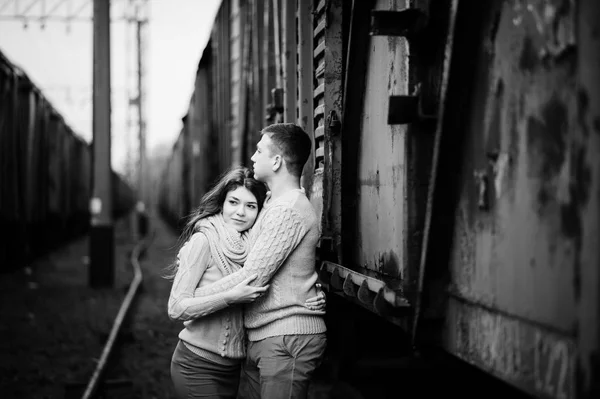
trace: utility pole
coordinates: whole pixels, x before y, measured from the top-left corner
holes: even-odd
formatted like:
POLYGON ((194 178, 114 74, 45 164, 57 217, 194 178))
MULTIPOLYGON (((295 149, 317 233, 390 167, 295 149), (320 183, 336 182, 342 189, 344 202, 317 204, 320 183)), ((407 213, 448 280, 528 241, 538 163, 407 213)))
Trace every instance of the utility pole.
POLYGON ((111 166, 111 98, 110 53, 110 0, 93 0, 93 140, 92 144, 93 166, 92 197, 90 203, 91 223, 90 246, 90 260, 89 283, 91 287, 111 287, 114 282, 114 236, 112 196, 113 192, 111 166))
POLYGON ((145 16, 143 16, 139 4, 136 8, 137 19, 136 26, 137 64, 137 76, 138 98, 137 96, 138 126, 139 156, 138 173, 138 202, 136 207, 137 215, 137 228, 138 238, 143 237, 147 234, 148 222, 147 218, 145 201, 147 200, 146 179, 147 174, 146 167, 146 156, 145 123, 143 111, 144 100, 143 95, 143 56, 142 33, 143 25, 146 21, 145 16))
POLYGON ((142 42, 141 37, 142 21, 138 19, 137 24, 137 80, 138 90, 138 121, 139 137, 138 135, 139 143, 139 170, 138 177, 139 197, 143 202, 145 191, 145 181, 144 177, 145 167, 145 138, 143 112, 143 97, 142 74, 142 42))

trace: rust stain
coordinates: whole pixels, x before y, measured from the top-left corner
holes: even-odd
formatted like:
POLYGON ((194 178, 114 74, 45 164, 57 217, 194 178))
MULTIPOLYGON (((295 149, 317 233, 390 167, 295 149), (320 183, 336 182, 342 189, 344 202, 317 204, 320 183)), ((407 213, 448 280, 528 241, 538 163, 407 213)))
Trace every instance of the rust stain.
POLYGON ((398 255, 392 251, 380 253, 374 256, 374 267, 373 269, 384 275, 400 278, 401 276, 401 269, 399 261, 398 255))
POLYGON ((586 205, 590 195, 589 189, 592 179, 592 174, 591 169, 586 162, 586 147, 582 145, 578 145, 572 150, 570 160, 572 166, 569 187, 570 201, 566 204, 562 204, 560 209, 561 223, 561 232, 567 238, 572 240, 574 247, 574 272, 573 283, 575 299, 579 300, 581 288, 581 250, 583 237, 581 216, 582 212, 582 208, 586 205))
POLYGON ((538 56, 534 45, 532 39, 528 36, 526 36, 523 41, 523 45, 519 61, 519 65, 520 69, 524 71, 533 72, 536 68, 538 64, 538 56))
POLYGON ((535 41, 540 43, 537 53, 538 59, 544 59, 550 57, 559 57, 567 51, 575 46, 576 42, 575 37, 575 5, 574 0, 513 0, 513 26, 519 26, 526 21, 530 21, 534 27, 535 41))
POLYGON ((502 115, 504 99, 504 82, 502 79, 498 79, 495 92, 494 105, 493 104, 491 123, 488 130, 488 134, 486 146, 486 150, 488 154, 499 151, 500 145, 500 141, 502 125, 502 115))
POLYGON ((586 116, 588 112, 589 108, 589 99, 587 93, 583 90, 579 90, 577 94, 578 113, 579 122, 585 139, 589 136, 589 133, 586 122, 586 116))
POLYGON ((362 178, 360 182, 362 186, 375 187, 379 193, 380 186, 381 188, 381 183, 379 170, 377 170, 375 174, 371 174, 368 178, 364 179, 363 180, 362 178))
POLYGON ((547 205, 555 189, 553 186, 553 180, 559 173, 565 160, 565 153, 567 126, 567 110, 564 104, 554 97, 545 106, 542 111, 542 121, 530 115, 528 122, 527 134, 528 144, 528 156, 530 164, 530 170, 532 177, 539 177, 541 180, 540 188, 538 192, 538 202, 541 206, 540 211, 547 205))

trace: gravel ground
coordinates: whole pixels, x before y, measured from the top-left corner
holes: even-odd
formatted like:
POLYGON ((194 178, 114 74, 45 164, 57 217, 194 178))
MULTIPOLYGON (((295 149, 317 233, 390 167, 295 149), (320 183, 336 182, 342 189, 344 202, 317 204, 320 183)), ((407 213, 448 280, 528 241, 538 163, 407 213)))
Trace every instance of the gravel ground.
MULTIPOLYGON (((0 283, 0 312, 2 319, 0 326, 0 398, 53 398, 80 397, 94 369, 132 278, 128 257, 135 244, 130 231, 128 217, 115 223, 115 285, 108 289, 92 289, 87 285, 88 271, 87 261, 88 237, 71 242, 60 250, 38 260, 27 269, 1 275, 0 283)), ((108 379, 114 381, 121 380, 130 384, 118 397, 174 399, 169 372, 170 360, 182 324, 168 319, 166 308, 171 282, 162 277, 163 269, 175 256, 176 234, 161 221, 154 218, 152 224, 154 233, 152 243, 142 261, 143 282, 123 327, 123 332, 118 340, 115 366, 107 374, 108 379)), ((329 389, 326 383, 319 382, 311 388, 311 399, 326 398, 329 389)))
MULTIPOLYGON (((0 312, 2 319, 0 326, 0 398, 63 398, 84 388, 94 369, 132 278, 128 257, 134 245, 129 226, 129 219, 125 218, 115 223, 115 283, 112 289, 92 289, 87 285, 88 271, 87 261, 88 241, 85 237, 70 243, 58 251, 38 260, 27 269, 3 275, 0 281, 0 312)), ((118 365, 106 376, 131 381, 133 386, 128 397, 143 398, 173 398, 169 370, 170 355, 175 345, 180 325, 169 320, 166 313, 166 305, 171 283, 161 277, 162 269, 174 255, 175 234, 159 224, 152 245, 142 263, 144 279, 136 301, 131 309, 118 345, 118 365)))

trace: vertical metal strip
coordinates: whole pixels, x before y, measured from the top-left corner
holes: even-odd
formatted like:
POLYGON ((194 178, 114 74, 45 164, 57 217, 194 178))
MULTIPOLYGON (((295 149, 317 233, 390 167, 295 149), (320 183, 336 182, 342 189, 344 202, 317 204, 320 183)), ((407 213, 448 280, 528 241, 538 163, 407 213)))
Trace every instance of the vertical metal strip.
POLYGON ((313 20, 312 16, 313 6, 311 1, 299 1, 298 18, 298 38, 299 36, 298 51, 299 58, 298 67, 298 123, 309 135, 311 139, 313 151, 306 164, 303 173, 302 185, 308 194, 311 190, 311 186, 315 165, 314 151, 315 145, 315 140, 313 128, 313 27, 313 20))
POLYGON ((324 158, 325 170, 323 184, 323 200, 324 205, 323 216, 324 225, 333 239, 338 258, 342 258, 342 247, 341 232, 342 228, 341 211, 341 169, 342 159, 340 130, 332 129, 331 117, 340 118, 342 113, 344 61, 343 56, 343 0, 328 0, 325 7, 325 40, 324 59, 325 65, 323 94, 324 92, 324 110, 325 120, 324 127, 325 145, 324 158))
POLYGON ((297 5, 295 0, 288 0, 283 2, 282 13, 283 24, 282 28, 282 37, 284 38, 282 51, 284 92, 284 122, 292 123, 296 123, 297 78, 296 74, 297 66, 296 20, 296 13, 297 5))

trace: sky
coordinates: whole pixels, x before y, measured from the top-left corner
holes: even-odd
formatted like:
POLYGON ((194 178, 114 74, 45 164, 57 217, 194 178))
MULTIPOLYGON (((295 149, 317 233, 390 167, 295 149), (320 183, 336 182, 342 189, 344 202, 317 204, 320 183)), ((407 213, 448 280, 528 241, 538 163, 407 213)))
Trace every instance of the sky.
MULTIPOLYGON (((21 10, 30 5, 27 15, 39 15, 43 0, 0 0, 0 51, 23 70, 79 136, 88 142, 92 139, 92 24, 92 0, 45 0, 45 6, 48 11, 56 4, 54 15, 65 16, 68 5, 80 11, 81 20, 68 24, 64 21, 50 20, 43 27, 39 20, 32 18, 26 23, 11 17, 18 6, 21 10)), ((192 94, 197 67, 203 50, 209 38, 213 22, 221 0, 148 0, 148 25, 143 46, 145 80, 144 85, 145 111, 147 124, 146 141, 148 153, 169 151, 181 130, 181 118, 186 114, 192 94)), ((135 31, 123 19, 131 0, 111 0, 111 27, 112 149, 111 158, 113 169, 125 173, 129 153, 137 153, 137 122, 127 115, 137 115, 134 107, 129 107, 129 98, 135 97, 137 89, 135 31)))

